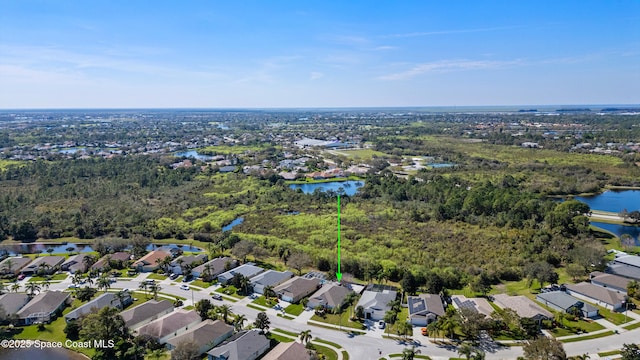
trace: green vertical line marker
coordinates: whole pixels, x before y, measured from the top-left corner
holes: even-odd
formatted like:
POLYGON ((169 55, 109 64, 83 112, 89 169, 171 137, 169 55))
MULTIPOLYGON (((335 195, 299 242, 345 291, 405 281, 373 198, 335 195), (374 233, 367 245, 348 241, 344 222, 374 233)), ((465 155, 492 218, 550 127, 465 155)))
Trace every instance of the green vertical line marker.
POLYGON ((337 251, 337 268, 336 277, 338 281, 341 281, 342 277, 341 268, 341 260, 340 229, 340 194, 339 196, 338 194, 337 199, 338 220, 337 223, 338 236, 337 251))

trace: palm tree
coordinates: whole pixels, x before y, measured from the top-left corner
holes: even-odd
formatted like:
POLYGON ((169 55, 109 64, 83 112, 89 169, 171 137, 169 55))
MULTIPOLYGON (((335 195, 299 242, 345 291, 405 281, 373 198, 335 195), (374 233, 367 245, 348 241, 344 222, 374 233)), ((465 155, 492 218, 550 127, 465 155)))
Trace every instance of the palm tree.
POLYGON ((228 317, 232 314, 230 305, 225 304, 223 305, 222 305, 217 308, 217 312, 222 316, 222 318, 225 323, 228 323, 228 317))
POLYGON ((11 289, 12 291, 16 292, 20 289, 21 285, 17 282, 16 282, 12 284, 11 289))
POLYGON ((94 283, 94 281, 91 276, 87 276, 86 281, 88 286, 91 287, 94 283))
POLYGON ((3 294, 5 293, 3 292, 7 289, 5 285, 5 284, 0 282, 0 295, 3 294))
POLYGON ((414 359, 416 355, 421 353, 421 350, 415 348, 417 347, 413 346, 410 348, 405 348, 402 353, 402 360, 414 360, 414 359))
POLYGON ((161 286, 159 284, 155 283, 154 283, 150 285, 150 290, 153 294, 154 298, 154 300, 157 300, 157 296, 159 291, 161 290, 161 286))
POLYGON ((276 296, 273 285, 272 287, 270 284, 269 286, 265 286, 263 291, 264 297, 268 299, 276 296))
POLYGON ((458 354, 465 357, 468 360, 470 360, 472 354, 474 349, 470 344, 462 344, 458 349, 458 354))
POLYGON ((49 275, 45 276, 43 281, 41 283, 44 288, 48 290, 51 283, 51 280, 49 275))
POLYGON ((38 283, 34 282, 28 282, 25 287, 28 295, 31 299, 34 296, 36 291, 38 291, 38 293, 41 289, 40 285, 38 283))
POLYGON ((82 261, 85 266, 85 269, 89 269, 96 261, 96 260, 95 256, 91 255, 86 255, 83 259, 82 261))
POLYGON ((77 285, 82 282, 82 278, 83 278, 82 274, 80 272, 76 272, 73 276, 72 279, 72 283, 75 285, 77 285))
POLYGON ((299 336, 303 344, 308 344, 311 339, 312 339, 311 330, 307 329, 309 330, 301 331, 299 335, 299 336))
POLYGON ((148 291, 148 286, 146 282, 142 281, 144 282, 140 283, 139 288, 140 289, 144 291, 145 293, 146 298, 148 296, 147 289, 148 291))
MULTIPOLYGON (((6 261, 3 269, 0 269, 4 272, 2 273, 12 273, 12 268, 13 262, 11 258, 8 258, 6 261)), ((632 292, 631 294, 633 294, 632 292)))
POLYGON ((249 291, 250 283, 248 278, 244 276, 242 276, 240 280, 240 288, 243 294, 247 295, 249 291))
POLYGON ((105 293, 110 287, 110 281, 107 277, 103 275, 98 280, 97 285, 98 289, 104 289, 105 293))
POLYGON ((244 326, 244 322, 248 321, 245 315, 237 314, 234 320, 234 326, 236 331, 240 331, 242 330, 244 326))
POLYGON ((124 301, 128 296, 124 291, 118 291, 115 295, 118 300, 120 304, 120 309, 124 309, 125 306, 124 301))
POLYGON ((156 360, 158 360, 163 357, 165 352, 165 348, 158 348, 160 349, 150 350, 148 353, 148 355, 156 360))
POLYGON ((212 274, 211 269, 212 271, 211 265, 207 263, 207 264, 204 265, 204 269, 202 273, 202 277, 204 281, 208 281, 207 282, 212 280, 212 274))
POLYGON ((156 262, 160 267, 162 267, 165 272, 168 272, 168 268, 172 261, 171 255, 170 257, 169 255, 161 259, 157 259, 156 262))
POLYGON ((50 269, 52 267, 46 263, 41 263, 38 267, 38 274, 43 274, 47 273, 50 269))

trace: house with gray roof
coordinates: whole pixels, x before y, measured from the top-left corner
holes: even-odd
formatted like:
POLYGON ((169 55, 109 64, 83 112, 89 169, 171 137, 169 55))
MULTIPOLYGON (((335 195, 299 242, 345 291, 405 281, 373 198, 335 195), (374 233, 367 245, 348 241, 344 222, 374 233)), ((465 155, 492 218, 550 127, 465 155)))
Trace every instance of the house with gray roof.
POLYGON ((294 341, 290 342, 281 342, 262 358, 261 360, 311 360, 312 358, 311 353, 300 343, 294 341))
POLYGON ((182 334, 171 338, 167 342, 167 347, 171 350, 175 348, 179 343, 186 341, 194 342, 196 344, 199 355, 204 353, 221 343, 233 335, 234 328, 220 320, 215 320, 207 319, 194 326, 182 334))
POLYGON ((192 275, 197 278, 197 277, 201 277, 206 273, 206 269, 208 269, 211 279, 215 278, 222 273, 238 266, 238 261, 228 257, 218 257, 207 262, 192 269, 192 275))
POLYGON ((7 293, 0 296, 0 306, 4 311, 4 313, 8 316, 12 314, 15 314, 23 307, 28 303, 29 299, 28 295, 24 293, 7 293))
POLYGON ((463 295, 454 295, 451 296, 453 308, 460 309, 465 308, 473 310, 478 313, 482 314, 490 318, 494 310, 494 309, 489 303, 486 299, 477 297, 472 298, 468 298, 463 295))
POLYGON ((172 261, 169 270, 169 272, 176 274, 181 275, 183 274, 187 266, 192 268, 197 267, 191 265, 200 265, 204 263, 208 260, 208 256, 205 254, 199 254, 195 255, 183 255, 178 257, 172 261))
POLYGON ((340 308, 344 305, 347 295, 353 291, 336 283, 325 283, 322 287, 309 297, 308 307, 315 308, 321 306, 327 309, 340 308))
POLYGON ((87 271, 87 267, 83 259, 88 255, 83 253, 71 256, 65 261, 61 265, 61 271, 68 271, 73 274, 78 271, 83 272, 87 271))
POLYGON ((161 317, 137 329, 137 335, 148 335, 157 340, 160 344, 164 344, 168 340, 185 332, 201 322, 201 319, 197 312, 192 310, 188 311, 183 309, 179 309, 161 317))
POLYGON ((437 294, 421 294, 417 296, 409 296, 407 299, 408 311, 411 324, 418 326, 425 326, 432 322, 436 321, 438 317, 443 316, 445 312, 441 297, 437 294))
POLYGON ((516 314, 522 318, 527 318, 535 320, 539 323, 543 320, 549 319, 553 319, 553 314, 525 296, 511 296, 504 294, 497 294, 493 296, 493 303, 503 309, 511 309, 516 312, 516 314))
POLYGON ((173 311, 174 307, 170 301, 166 300, 162 300, 158 301, 154 300, 145 302, 120 313, 126 325, 129 329, 136 329, 173 311))
POLYGON ((577 308, 583 317, 592 318, 598 316, 598 310, 597 308, 578 299, 562 291, 553 291, 538 294, 536 297, 537 301, 555 310, 567 313, 571 313, 573 308, 577 308))
POLYGON ((273 270, 268 270, 253 277, 250 282, 252 286, 255 293, 262 294, 264 293, 264 288, 268 286, 274 287, 281 284, 290 279, 294 276, 292 272, 288 271, 281 272, 273 270))
POLYGON ((317 278, 304 278, 297 276, 275 287, 274 290, 281 300, 293 303, 298 303, 300 300, 316 291, 320 284, 321 280, 317 278))
POLYGON ((639 269, 640 269, 640 256, 624 254, 619 254, 621 255, 616 255, 616 256, 613 261, 613 264, 618 264, 635 267, 639 269))
POLYGON ((597 286, 590 283, 582 282, 577 284, 569 284, 565 285, 567 293, 577 298, 591 302, 608 309, 616 311, 625 307, 626 295, 620 292, 597 286))
POLYGON ((238 267, 218 275, 218 282, 223 285, 227 284, 236 274, 242 275, 249 279, 265 271, 263 268, 257 266, 253 263, 247 263, 238 267))
POLYGON ((0 274, 6 275, 11 274, 17 275, 24 267, 31 263, 32 259, 27 257, 9 257, 0 262, 0 274))
POLYGON ((628 285, 632 280, 618 275, 605 273, 601 272, 592 272, 590 275, 590 282, 594 285, 606 288, 626 294, 628 285))
POLYGON ((123 252, 118 252, 107 254, 101 258, 92 265, 91 269, 98 270, 102 270, 108 265, 112 264, 117 268, 126 268, 128 265, 128 263, 131 259, 131 254, 128 252, 121 251, 123 252))
POLYGON ((256 330, 250 330, 237 333, 220 345, 207 352, 208 356, 208 360, 255 360, 270 349, 270 341, 262 334, 256 330))
MULTIPOLYGON (((107 292, 103 294, 75 309, 66 314, 64 317, 67 322, 78 319, 82 316, 99 310, 105 307, 112 307, 121 309, 122 305, 120 299, 115 295, 117 293, 107 292)), ((122 292, 124 306, 131 304, 132 300, 129 292, 122 292)))
POLYGON ((365 318, 377 321, 383 319, 386 312, 391 309, 389 303, 396 300, 397 292, 392 290, 385 289, 380 292, 377 291, 365 290, 362 295, 356 306, 362 306, 364 310, 365 318))
POLYGON ((634 280, 640 281, 640 268, 635 267, 624 264, 617 263, 609 266, 606 270, 609 273, 628 278, 634 280))
POLYGON ((32 275, 36 273, 42 268, 48 275, 54 273, 65 260, 65 257, 61 256, 42 256, 37 258, 30 263, 21 270, 21 273, 27 275, 32 275))
POLYGON ((54 319, 56 315, 60 314, 70 301, 70 294, 65 292, 49 290, 49 291, 41 292, 30 300, 24 307, 17 312, 17 315, 22 325, 29 325, 38 322, 49 322, 54 319))

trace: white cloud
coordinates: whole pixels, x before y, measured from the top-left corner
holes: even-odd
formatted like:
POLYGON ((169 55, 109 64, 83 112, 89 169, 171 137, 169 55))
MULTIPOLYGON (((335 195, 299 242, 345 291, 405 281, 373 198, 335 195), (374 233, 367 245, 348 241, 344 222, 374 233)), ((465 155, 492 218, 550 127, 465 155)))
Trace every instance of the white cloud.
POLYGON ((310 80, 317 80, 322 78, 326 75, 324 73, 318 72, 311 72, 310 75, 310 80))
POLYGON ((462 59, 458 60, 444 60, 433 62, 419 64, 414 66, 406 71, 380 76, 379 79, 384 80, 404 80, 413 78, 426 73, 443 72, 462 71, 484 69, 494 69, 507 67, 517 65, 523 63, 519 60, 502 61, 468 60, 462 59))
POLYGON ((468 29, 447 30, 435 31, 419 32, 403 33, 398 33, 394 34, 382 35, 381 38, 404 38, 417 37, 439 35, 457 34, 464 33, 473 33, 495 31, 505 30, 509 30, 522 27, 520 26, 508 26, 506 27, 496 27, 488 28, 468 29))

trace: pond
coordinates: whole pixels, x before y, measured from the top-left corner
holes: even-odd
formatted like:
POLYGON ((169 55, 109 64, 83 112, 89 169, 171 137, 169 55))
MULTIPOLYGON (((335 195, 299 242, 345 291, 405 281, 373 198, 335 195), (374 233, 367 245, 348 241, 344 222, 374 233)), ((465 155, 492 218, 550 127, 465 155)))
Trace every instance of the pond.
POLYGON ((288 186, 294 190, 301 189, 303 193, 307 194, 311 194, 318 190, 322 192, 326 192, 331 191, 338 193, 345 194, 349 196, 355 195, 360 187, 364 186, 364 181, 351 180, 349 181, 344 181, 322 182, 315 183, 297 184, 292 184, 288 186))
POLYGON ((619 224, 614 224, 592 221, 591 225, 595 226, 613 233, 619 237, 624 234, 628 234, 633 237, 636 246, 640 246, 640 226, 627 226, 619 224))
POLYGON ((625 209, 629 211, 640 210, 640 190, 631 190, 617 191, 609 190, 600 194, 586 197, 575 197, 575 199, 583 202, 589 205, 592 210, 599 210, 613 212, 617 213, 625 209))
POLYGON ((178 157, 185 157, 192 158, 198 160, 205 161, 209 161, 213 159, 213 156, 206 155, 200 154, 195 150, 192 150, 188 151, 176 152, 174 155, 178 157))
POLYGON ((75 148, 70 148, 62 149, 58 150, 58 153, 67 154, 74 154, 78 152, 86 152, 86 148, 84 147, 73 147, 75 148))
POLYGON ((0 349, 0 360, 31 360, 36 359, 59 360, 85 360, 88 359, 81 354, 62 348, 49 348, 45 349, 37 348, 24 348, 22 349, 0 349))
MULTIPOLYGON (((640 190, 624 190, 620 191, 612 190, 608 190, 600 194, 592 196, 576 197, 574 198, 589 205, 592 210, 599 210, 617 213, 626 208, 629 212, 640 209, 640 190)), ((627 226, 619 224, 611 224, 592 221, 591 224, 616 234, 618 237, 624 234, 628 234, 633 237, 636 245, 640 246, 639 238, 640 234, 640 226, 627 226)))
MULTIPOLYGON (((74 243, 62 244, 53 244, 32 243, 28 244, 0 245, 0 252, 10 256, 14 256, 20 254, 34 254, 38 253, 47 254, 47 249, 53 249, 52 254, 72 253, 81 253, 92 252, 93 248, 87 244, 78 244, 74 243)), ((184 251, 195 252, 199 252, 204 251, 197 247, 179 244, 151 244, 146 247, 146 251, 157 250, 164 250, 168 251, 172 249, 179 248, 184 251)))
POLYGON ((232 222, 227 225, 223 227, 222 226, 222 231, 224 232, 232 230, 233 227, 242 223, 243 223, 244 219, 241 217, 234 219, 232 222))
POLYGON ((429 166, 433 168, 443 168, 452 167, 456 166, 456 164, 450 163, 431 163, 426 165, 429 166))

